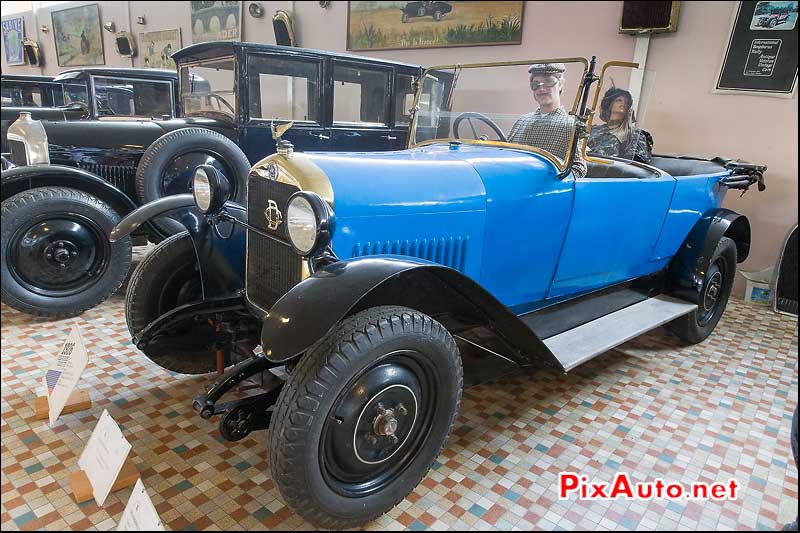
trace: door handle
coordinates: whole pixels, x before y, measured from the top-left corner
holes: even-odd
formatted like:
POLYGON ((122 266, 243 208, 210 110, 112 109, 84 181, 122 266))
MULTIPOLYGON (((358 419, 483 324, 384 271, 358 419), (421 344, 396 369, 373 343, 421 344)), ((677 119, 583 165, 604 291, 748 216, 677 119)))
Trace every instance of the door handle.
POLYGON ((388 140, 397 140, 397 137, 392 135, 387 135, 386 138, 388 140))
POLYGON ((315 135, 316 137, 322 140, 328 140, 330 139, 330 135, 326 135, 321 133, 315 135))

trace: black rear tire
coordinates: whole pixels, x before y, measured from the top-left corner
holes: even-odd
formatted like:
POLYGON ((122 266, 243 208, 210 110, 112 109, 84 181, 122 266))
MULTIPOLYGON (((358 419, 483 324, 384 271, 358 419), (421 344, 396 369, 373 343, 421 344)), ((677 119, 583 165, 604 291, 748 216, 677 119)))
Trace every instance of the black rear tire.
POLYGON ((440 323, 421 313, 404 307, 376 307, 361 312, 345 320, 301 358, 287 380, 275 408, 269 442, 270 463, 274 481, 287 504, 315 526, 332 529, 347 529, 366 523, 391 509, 416 487, 441 452, 451 431, 459 405, 463 383, 460 356, 453 338, 440 323), (392 416, 395 429, 382 425, 389 419, 381 416, 392 416))
MULTIPOLYGON (((126 299, 126 319, 128 330, 132 337, 136 337, 155 319, 178 306, 201 299, 201 281, 192 240, 187 231, 169 237, 157 245, 135 269, 127 288, 126 299)), ((213 329, 208 323, 191 324, 189 331, 177 331, 167 350, 148 350, 147 345, 143 351, 148 358, 165 369, 184 374, 203 374, 216 370, 216 351, 207 347, 207 340, 214 336, 213 329)))
POLYGON ((724 311, 732 289, 737 261, 736 244, 729 238, 722 236, 712 256, 699 296, 698 309, 667 324, 668 329, 688 344, 695 344, 701 342, 707 338, 715 328, 724 311))
POLYGON ((108 239, 109 232, 120 221, 120 216, 107 204, 94 196, 79 190, 60 187, 42 187, 21 192, 2 202, 2 236, 0 247, 2 262, 2 301, 17 310, 37 316, 56 318, 75 316, 95 306, 109 297, 122 285, 129 271, 131 262, 131 238, 127 237, 112 244, 108 239))
MULTIPOLYGON (((231 188, 230 200, 243 204, 246 193, 246 181, 250 168, 250 163, 240 148, 232 141, 221 133, 205 128, 193 127, 176 130, 165 134, 155 141, 144 153, 137 168, 135 185, 137 196, 143 205, 171 194, 191 193, 191 177, 196 166, 203 164, 210 164, 218 168, 230 182, 231 188)), ((168 235, 172 235, 185 231, 184 225, 168 217, 161 217, 153 220, 154 224, 168 235)))

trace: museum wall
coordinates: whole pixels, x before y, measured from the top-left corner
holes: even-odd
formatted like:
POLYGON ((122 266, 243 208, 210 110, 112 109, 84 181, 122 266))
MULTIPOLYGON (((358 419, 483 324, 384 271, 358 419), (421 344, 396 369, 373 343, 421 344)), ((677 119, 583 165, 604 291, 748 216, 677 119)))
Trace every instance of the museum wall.
MULTIPOLYGON (((749 259, 741 267, 746 270, 759 270, 773 265, 786 232, 797 220, 797 98, 786 99, 749 95, 723 95, 711 93, 729 37, 730 22, 737 2, 682 2, 678 33, 653 35, 646 68, 657 73, 649 95, 639 119, 654 136, 656 152, 733 156, 769 165, 766 193, 751 191, 740 199, 735 191, 728 194, 725 206, 750 216, 753 226, 753 245, 749 259)), ((361 52, 354 53, 427 65, 464 62, 523 59, 537 57, 597 55, 600 62, 611 59, 633 60, 635 38, 617 33, 622 2, 526 2, 521 45, 488 46, 361 52)), ((242 40, 274 44, 271 16, 278 8, 294 11, 296 33, 300 46, 346 53, 347 1, 335 1, 325 10, 316 1, 286 2, 261 2, 266 15, 256 20, 243 10, 242 40)), ((191 43, 190 13, 186 2, 99 2, 101 22, 114 21, 117 30, 129 30, 138 41, 138 32, 181 28, 183 46, 191 43), (145 25, 135 23, 138 16, 145 17, 145 25)), ((37 38, 45 59, 44 67, 7 67, 2 57, 2 72, 26 74, 57 74, 61 69, 57 64, 52 34, 51 11, 95 2, 72 2, 39 9, 36 21, 30 12, 25 14, 26 34, 37 38), (39 31, 43 24, 51 28, 49 34, 39 31)), ((116 55, 112 33, 103 30, 106 64, 112 66, 141 66, 141 55, 131 60, 116 55)), ((742 277, 737 277, 737 296, 743 291, 742 277)))

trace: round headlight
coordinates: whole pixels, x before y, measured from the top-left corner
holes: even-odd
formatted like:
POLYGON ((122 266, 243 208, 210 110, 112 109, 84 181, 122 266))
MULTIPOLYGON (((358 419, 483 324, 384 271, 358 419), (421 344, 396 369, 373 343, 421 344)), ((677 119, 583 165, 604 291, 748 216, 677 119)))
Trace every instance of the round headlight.
POLYGON ((209 210, 211 203, 211 187, 208 175, 203 166, 195 168, 193 179, 193 191, 195 202, 199 210, 204 213, 209 210))
POLYGON ((210 165, 200 165, 195 170, 193 176, 193 192, 196 205, 201 212, 215 214, 220 210, 228 199, 231 187, 228 181, 222 173, 216 168, 210 165))
POLYGON ((314 256, 330 243, 334 218, 332 210, 326 202, 316 194, 312 192, 297 192, 289 199, 287 210, 287 230, 291 244, 299 254, 305 257, 314 256))

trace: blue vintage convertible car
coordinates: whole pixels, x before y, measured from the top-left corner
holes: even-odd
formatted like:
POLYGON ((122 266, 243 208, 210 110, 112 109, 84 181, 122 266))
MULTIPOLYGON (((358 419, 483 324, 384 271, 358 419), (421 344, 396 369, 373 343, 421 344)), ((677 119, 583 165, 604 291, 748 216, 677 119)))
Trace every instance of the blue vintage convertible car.
POLYGON ((274 482, 287 502, 311 523, 328 528, 351 528, 387 512, 418 484, 444 446, 458 409, 462 387, 514 368, 548 366, 565 371, 635 336, 663 324, 688 343, 700 342, 714 330, 730 295, 736 264, 747 258, 751 236, 748 219, 720 206, 727 189, 763 188, 764 167, 723 159, 655 156, 649 164, 587 155, 582 144, 608 70, 595 75, 594 59, 562 59, 572 69, 562 82, 561 98, 574 92, 565 153, 557 154, 530 144, 509 141, 505 132, 534 106, 528 86, 528 62, 433 68, 418 80, 408 149, 375 153, 299 153, 286 141, 249 172, 246 207, 227 201, 230 181, 211 165, 196 168, 192 195, 171 196, 139 208, 116 227, 111 239, 119 239, 152 217, 171 212, 189 230, 161 242, 136 269, 127 292, 126 317, 135 343, 146 355, 167 369, 185 373, 220 372, 217 382, 193 402, 203 419, 221 415, 220 432, 229 440, 239 440, 253 430, 270 428, 270 465, 274 482), (236 401, 219 404, 221 397, 245 379, 260 376, 264 392, 236 401), (487 98, 486 78, 506 89, 518 83, 520 90, 505 98, 487 98), (575 176, 582 159, 589 171, 583 177, 575 176), (593 104, 588 104, 590 89, 598 81, 593 104))

